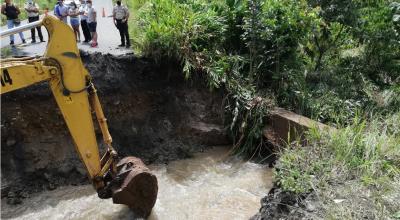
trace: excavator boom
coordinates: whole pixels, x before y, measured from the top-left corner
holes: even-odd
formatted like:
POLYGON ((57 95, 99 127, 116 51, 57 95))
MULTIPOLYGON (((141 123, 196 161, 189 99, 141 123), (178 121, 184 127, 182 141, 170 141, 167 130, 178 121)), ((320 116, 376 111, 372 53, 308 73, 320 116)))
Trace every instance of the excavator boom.
MULTIPOLYGON (((30 29, 33 25, 44 25, 49 33, 49 39, 45 54, 41 57, 29 57, 5 59, 1 61, 1 94, 17 90, 44 81, 48 82, 51 90, 61 111, 72 137, 77 151, 88 172, 89 177, 100 198, 113 198, 113 203, 125 204, 132 208, 137 215, 145 216, 149 215, 156 200, 158 188, 156 178, 138 157, 126 157, 119 161, 117 153, 111 144, 112 140, 96 89, 92 82, 91 76, 83 65, 72 29, 67 25, 52 16, 46 16, 43 20, 26 26, 25 29, 30 29), (92 111, 94 111, 106 145, 108 146, 107 150, 101 158, 96 138, 92 116, 92 111)), ((25 28, 20 26, 17 30, 11 30, 1 33, 2 37, 8 34, 23 30, 25 28)))

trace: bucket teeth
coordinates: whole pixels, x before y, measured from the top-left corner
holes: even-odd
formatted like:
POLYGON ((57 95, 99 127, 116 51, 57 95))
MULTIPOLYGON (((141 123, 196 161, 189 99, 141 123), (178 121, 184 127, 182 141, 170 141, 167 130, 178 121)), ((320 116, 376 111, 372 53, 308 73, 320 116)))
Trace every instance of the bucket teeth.
POLYGON ((149 172, 150 171, 140 159, 135 157, 126 157, 118 162, 117 167, 117 178, 121 180, 121 185, 116 187, 112 187, 112 194, 113 202, 117 204, 124 204, 129 206, 133 210, 135 214, 139 216, 146 217, 150 214, 152 209, 155 204, 157 196, 158 190, 158 186, 156 176, 149 172))

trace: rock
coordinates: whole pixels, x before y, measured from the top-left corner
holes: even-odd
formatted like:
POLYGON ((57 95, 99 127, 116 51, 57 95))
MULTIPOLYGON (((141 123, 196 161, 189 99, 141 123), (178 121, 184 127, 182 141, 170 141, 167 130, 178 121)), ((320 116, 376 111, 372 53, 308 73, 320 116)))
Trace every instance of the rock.
POLYGON ((14 198, 16 195, 17 194, 13 191, 9 191, 11 192, 8 192, 7 197, 10 198, 14 198))
POLYGON ((87 170, 82 166, 84 165, 79 165, 75 167, 76 171, 80 174, 83 175, 87 175, 87 170))
POLYGON ((80 56, 83 57, 88 57, 90 55, 89 52, 82 50, 80 50, 80 56))
POLYGON ((52 183, 49 183, 48 188, 49 190, 53 190, 56 189, 56 185, 52 183))
POLYGON ((305 205, 307 211, 313 212, 316 211, 316 207, 312 202, 308 201, 307 201, 305 205))
POLYGON ((73 170, 73 166, 72 166, 69 164, 63 164, 59 167, 58 172, 59 172, 63 174, 67 174, 73 170))
POLYGON ((336 204, 341 203, 346 200, 342 199, 335 199, 333 200, 336 204))
POLYGON ((23 198, 29 198, 30 197, 27 191, 22 191, 24 192, 21 192, 20 196, 23 198))
POLYGON ((15 198, 8 198, 7 200, 7 204, 14 205, 21 204, 22 202, 23 201, 19 198, 17 197, 15 198))
POLYGON ((231 142, 228 137, 226 133, 224 128, 220 125, 212 124, 201 122, 197 122, 190 124, 190 128, 188 132, 194 134, 194 139, 203 144, 210 146, 222 145, 226 145, 231 144, 231 142))
POLYGON ((133 125, 132 124, 131 129, 133 133, 133 135, 137 135, 138 132, 136 127, 133 125))
POLYGON ((190 148, 184 146, 181 146, 177 147, 177 153, 179 157, 183 158, 187 158, 192 156, 190 152, 190 148))
POLYGON ((120 104, 120 100, 116 100, 113 102, 113 106, 114 105, 116 106, 120 104))
POLYGON ((166 131, 169 132, 172 130, 172 124, 168 119, 164 119, 162 122, 163 129, 164 127, 166 131))
POLYGON ((45 173, 43 174, 46 180, 49 181, 50 181, 51 177, 51 175, 49 173, 45 173))
POLYGON ((281 219, 303 219, 304 215, 298 211, 299 209, 293 207, 299 206, 298 203, 299 198, 297 194, 282 191, 281 189, 276 186, 274 186, 270 191, 266 197, 261 200, 261 207, 258 213, 251 218, 253 220, 281 219))
POLYGON ((11 187, 8 185, 4 185, 4 183, 2 183, 1 190, 1 198, 7 197, 9 192, 10 192, 11 187))
POLYGON ((14 137, 11 137, 7 138, 6 142, 6 146, 10 147, 15 145, 17 142, 14 137))

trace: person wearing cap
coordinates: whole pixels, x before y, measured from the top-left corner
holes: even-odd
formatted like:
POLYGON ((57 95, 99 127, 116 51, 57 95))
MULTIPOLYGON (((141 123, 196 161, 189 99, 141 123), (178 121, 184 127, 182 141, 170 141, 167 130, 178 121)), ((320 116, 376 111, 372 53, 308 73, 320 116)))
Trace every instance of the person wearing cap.
POLYGON ((85 43, 89 43, 91 39, 91 36, 87 22, 87 16, 85 15, 85 11, 87 7, 86 5, 86 1, 82 0, 80 0, 81 4, 79 8, 80 20, 81 27, 84 37, 85 38, 83 42, 85 43))
POLYGON ((54 9, 54 15, 57 17, 62 21, 67 24, 68 22, 68 18, 67 20, 68 14, 68 7, 66 7, 63 3, 64 0, 58 0, 58 1, 54 9))
POLYGON ((97 13, 95 9, 92 5, 92 1, 90 0, 88 0, 87 3, 87 9, 85 13, 87 17, 88 26, 92 37, 91 46, 92 47, 97 47, 98 45, 97 38, 97 34, 96 30, 97 26, 97 13))
MULTIPOLYGON (((7 25, 8 29, 9 29, 20 26, 21 22, 19 18, 18 17, 20 13, 19 7, 15 5, 10 1, 12 0, 5 0, 5 2, 1 7, 1 13, 6 16, 7 20, 7 25)), ((18 33, 21 39, 22 43, 26 43, 24 36, 22 32, 20 32, 18 33)), ((14 45, 14 35, 10 35, 10 45, 14 45)))
MULTIPOLYGON (((37 3, 36 3, 32 0, 28 0, 26 4, 25 5, 25 10, 27 13, 28 17, 28 21, 29 23, 34 22, 39 20, 39 7, 37 3)), ((41 26, 37 26, 36 28, 38 33, 39 38, 41 42, 44 42, 43 35, 42 36, 41 26)), ((35 28, 32 28, 31 31, 31 39, 32 39, 31 43, 36 43, 35 28)))
POLYGON ((121 39, 121 43, 119 46, 121 47, 126 46, 128 49, 130 46, 130 41, 128 28, 128 24, 129 12, 128 8, 121 4, 121 0, 117 0, 115 5, 113 9, 113 19, 114 23, 119 31, 121 39))

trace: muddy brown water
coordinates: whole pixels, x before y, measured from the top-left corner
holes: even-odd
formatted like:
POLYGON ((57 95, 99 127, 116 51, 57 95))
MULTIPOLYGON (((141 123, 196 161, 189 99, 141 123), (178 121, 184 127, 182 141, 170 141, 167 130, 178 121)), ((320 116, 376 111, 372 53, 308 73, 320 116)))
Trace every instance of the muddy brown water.
MULTIPOLYGON (((149 219, 153 220, 160 219, 247 219, 256 214, 260 206, 260 200, 272 186, 272 170, 264 165, 257 164, 228 156, 229 149, 225 147, 216 147, 203 153, 196 154, 194 158, 176 161, 169 164, 150 167, 158 178, 159 186, 159 192, 156 204, 149 219)), ((133 213, 126 206, 113 204, 111 200, 100 200, 90 185, 84 186, 73 186, 63 187, 36 195, 24 201, 23 205, 13 206, 2 204, 2 219, 83 219, 134 219, 133 213)))

